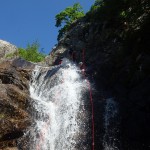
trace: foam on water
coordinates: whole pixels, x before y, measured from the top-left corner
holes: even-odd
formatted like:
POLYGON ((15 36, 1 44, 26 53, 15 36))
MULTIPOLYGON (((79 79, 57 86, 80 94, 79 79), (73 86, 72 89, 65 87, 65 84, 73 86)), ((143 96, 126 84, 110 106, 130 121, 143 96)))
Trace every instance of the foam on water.
POLYGON ((85 79, 83 79, 78 68, 70 63, 65 61, 62 65, 51 69, 49 68, 43 68, 39 66, 36 66, 32 74, 32 81, 30 85, 30 94, 33 100, 33 107, 35 111, 33 114, 33 117, 35 121, 34 129, 30 132, 30 150, 72 150, 81 149, 83 150, 88 148, 84 144, 88 130, 86 124, 87 114, 84 108, 85 102, 86 101, 83 96, 87 89, 87 83, 85 79))
POLYGON ((113 98, 110 98, 106 99, 106 102, 104 114, 104 128, 105 132, 103 138, 103 144, 104 150, 119 150, 118 145, 119 141, 117 137, 118 132, 118 130, 119 132, 117 119, 118 115, 118 108, 117 104, 114 100, 113 98))

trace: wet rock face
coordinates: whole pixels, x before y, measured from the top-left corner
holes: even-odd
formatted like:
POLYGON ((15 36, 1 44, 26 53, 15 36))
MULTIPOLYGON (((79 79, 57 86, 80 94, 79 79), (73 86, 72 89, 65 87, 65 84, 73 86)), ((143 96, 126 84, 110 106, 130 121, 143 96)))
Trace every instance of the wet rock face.
POLYGON ((57 62, 57 61, 59 58, 59 57, 63 56, 61 57, 66 56, 67 47, 63 45, 59 44, 61 45, 57 45, 57 47, 54 47, 50 55, 45 58, 45 60, 46 64, 50 66, 57 65, 58 65, 57 62))
MULTIPOLYGON (((150 46, 147 34, 150 33, 149 27, 150 23, 147 21, 144 26, 141 26, 141 29, 135 32, 133 28, 127 30, 124 26, 122 21, 118 24, 117 22, 107 22, 109 21, 99 22, 97 19, 97 22, 93 22, 88 19, 83 18, 71 26, 68 32, 63 36, 47 58, 48 65, 53 65, 56 59, 60 57, 60 56, 67 57, 72 60, 72 56, 69 55, 69 50, 71 49, 76 52, 76 59, 75 64, 84 61, 87 71, 86 69, 87 76, 92 77, 95 83, 96 88, 98 92, 103 91, 101 95, 106 95, 106 98, 110 96, 114 97, 119 105, 120 125, 120 138, 122 146, 122 149, 130 149, 134 150, 149 149, 150 129, 149 131, 150 121, 150 93, 149 95, 150 87, 150 55, 149 50, 150 46)), ((95 143, 95 149, 102 149, 96 145, 100 145, 100 140, 102 139, 103 127, 103 123, 102 112, 104 105, 101 105, 102 99, 95 95, 95 124, 96 128, 95 143)))
POLYGON ((72 54, 68 54, 71 52, 69 51, 74 51, 76 53, 76 57, 79 63, 80 60, 81 62, 82 56, 82 50, 85 49, 86 45, 89 41, 88 39, 87 41, 86 35, 88 38, 88 28, 89 24, 84 22, 86 21, 84 20, 79 21, 81 22, 76 22, 71 26, 69 31, 59 40, 57 45, 53 48, 49 56, 46 57, 46 63, 51 66, 52 65, 58 65, 56 61, 63 57, 68 57, 66 58, 72 59, 72 54))
POLYGON ((12 61, 3 61, 0 65, 0 149, 4 149, 17 150, 17 139, 21 138, 23 136, 24 132, 31 123, 31 118, 27 110, 30 100, 28 88, 29 88, 29 81, 30 77, 31 69, 22 68, 16 67, 14 62, 12 61))

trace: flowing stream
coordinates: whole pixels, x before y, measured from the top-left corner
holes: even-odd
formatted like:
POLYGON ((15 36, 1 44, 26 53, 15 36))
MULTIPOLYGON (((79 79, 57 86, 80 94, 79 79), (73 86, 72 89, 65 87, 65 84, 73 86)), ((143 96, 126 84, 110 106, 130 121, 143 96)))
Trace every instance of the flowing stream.
POLYGON ((86 100, 84 97, 84 95, 88 89, 87 88, 87 81, 83 77, 79 70, 79 68, 67 61, 64 61, 62 65, 51 68, 45 68, 40 66, 36 66, 32 74, 32 80, 30 86, 30 94, 33 101, 33 107, 35 111, 32 114, 35 121, 34 128, 30 132, 30 145, 29 149, 32 150, 85 150, 89 149, 86 141, 87 137, 86 137, 89 129, 88 124, 88 114, 85 108, 86 100))

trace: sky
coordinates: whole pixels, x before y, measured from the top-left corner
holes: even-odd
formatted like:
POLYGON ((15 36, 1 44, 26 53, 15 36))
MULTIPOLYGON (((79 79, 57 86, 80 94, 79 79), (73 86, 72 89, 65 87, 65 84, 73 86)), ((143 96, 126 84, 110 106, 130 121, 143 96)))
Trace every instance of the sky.
POLYGON ((83 8, 84 12, 88 11, 95 0, 0 0, 1 1, 0 6, 0 39, 3 40, 7 41, 17 46, 18 47, 26 48, 27 44, 31 44, 37 40, 40 45, 40 50, 42 49, 47 55, 57 42, 58 28, 55 27, 55 16, 67 7, 69 6, 73 6, 73 4, 79 2, 83 8))

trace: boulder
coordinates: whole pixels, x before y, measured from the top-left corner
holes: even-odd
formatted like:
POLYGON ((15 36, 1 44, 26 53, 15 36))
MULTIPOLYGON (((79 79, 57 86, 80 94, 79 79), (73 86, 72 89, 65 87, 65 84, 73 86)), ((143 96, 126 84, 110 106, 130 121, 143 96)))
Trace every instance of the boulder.
POLYGON ((15 52, 16 54, 18 50, 16 46, 6 41, 2 40, 0 40, 0 58, 2 58, 10 54, 11 55, 15 55, 15 52))

